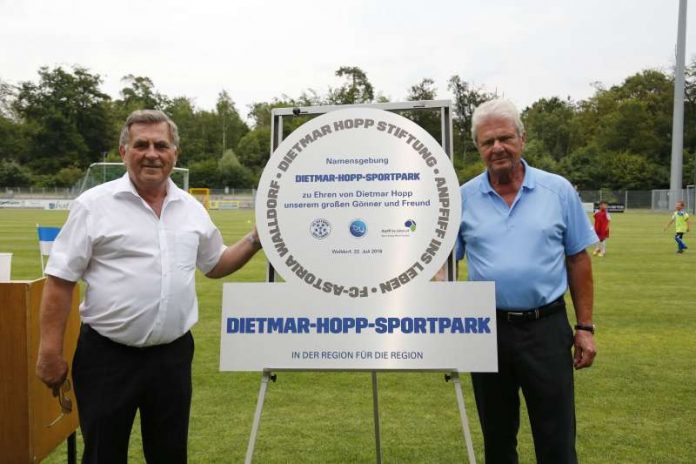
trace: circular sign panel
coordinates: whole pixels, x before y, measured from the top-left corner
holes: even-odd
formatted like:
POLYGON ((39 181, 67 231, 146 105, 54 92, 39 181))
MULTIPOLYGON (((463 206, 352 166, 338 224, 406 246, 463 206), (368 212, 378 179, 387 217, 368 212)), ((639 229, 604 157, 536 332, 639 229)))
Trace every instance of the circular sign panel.
POLYGON ((261 177, 256 202, 256 222, 265 253, 274 268, 290 283, 297 283, 337 297, 362 298, 393 292, 417 282, 429 281, 446 260, 455 243, 460 220, 460 198, 457 179, 449 159, 435 139, 412 121, 391 112, 367 108, 353 108, 326 113, 304 124, 289 135, 272 155, 261 177))

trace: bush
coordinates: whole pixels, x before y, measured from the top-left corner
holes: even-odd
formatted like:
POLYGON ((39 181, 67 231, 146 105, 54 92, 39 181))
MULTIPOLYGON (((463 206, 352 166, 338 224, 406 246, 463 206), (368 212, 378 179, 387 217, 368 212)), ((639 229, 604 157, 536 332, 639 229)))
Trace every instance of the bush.
POLYGON ((24 187, 32 185, 32 175, 29 169, 20 165, 14 161, 2 160, 0 163, 0 186, 15 187, 24 187))

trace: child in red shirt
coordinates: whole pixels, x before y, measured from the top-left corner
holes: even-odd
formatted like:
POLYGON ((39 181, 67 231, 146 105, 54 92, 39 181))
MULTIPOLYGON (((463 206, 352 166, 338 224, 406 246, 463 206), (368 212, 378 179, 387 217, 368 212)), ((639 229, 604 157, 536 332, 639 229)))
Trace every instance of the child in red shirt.
POLYGON ((606 241, 609 236, 609 224, 611 220, 610 214, 607 210, 608 205, 606 201, 601 201, 599 204, 599 208, 594 214, 594 229, 599 239, 592 254, 602 257, 606 254, 606 241))

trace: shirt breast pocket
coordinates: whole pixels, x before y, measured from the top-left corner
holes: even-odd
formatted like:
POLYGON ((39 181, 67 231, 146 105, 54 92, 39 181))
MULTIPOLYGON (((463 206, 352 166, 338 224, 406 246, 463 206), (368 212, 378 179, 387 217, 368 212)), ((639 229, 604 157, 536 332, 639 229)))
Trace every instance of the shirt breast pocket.
POLYGON ((177 232, 175 236, 175 248, 174 253, 176 265, 179 269, 186 270, 191 270, 195 268, 196 264, 199 239, 197 233, 187 232, 177 232))

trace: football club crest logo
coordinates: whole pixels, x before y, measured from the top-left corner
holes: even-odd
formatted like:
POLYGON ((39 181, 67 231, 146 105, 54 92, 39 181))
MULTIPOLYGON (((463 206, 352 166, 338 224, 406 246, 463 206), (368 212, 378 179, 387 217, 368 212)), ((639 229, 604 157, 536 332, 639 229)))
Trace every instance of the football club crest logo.
POLYGON ((320 240, 326 238, 331 232, 331 225, 326 219, 318 218, 313 221, 310 225, 310 232, 313 237, 320 240))

